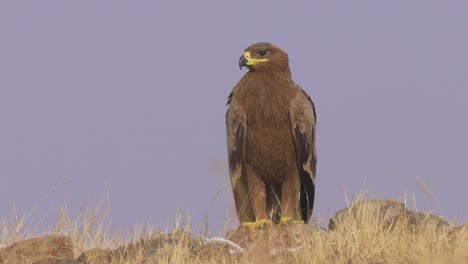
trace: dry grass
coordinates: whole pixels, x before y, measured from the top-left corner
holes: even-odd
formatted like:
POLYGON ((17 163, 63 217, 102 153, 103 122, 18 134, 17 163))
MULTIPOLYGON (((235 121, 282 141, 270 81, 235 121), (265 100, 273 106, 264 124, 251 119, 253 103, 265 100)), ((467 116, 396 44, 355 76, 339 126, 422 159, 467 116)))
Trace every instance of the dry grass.
MULTIPOLYGON (((371 206, 367 206, 356 212, 355 219, 349 218, 344 222, 333 232, 328 233, 335 235, 331 239, 332 242, 316 251, 322 251, 326 254, 330 254, 332 261, 328 263, 348 263, 350 259, 354 263, 447 263, 447 261, 457 259, 464 259, 465 264, 468 260, 468 230, 461 230, 455 236, 455 226, 449 226, 445 228, 438 228, 433 225, 423 225, 419 227, 415 227, 409 223, 407 218, 402 218, 390 223, 383 221, 375 215, 375 208, 371 206)), ((318 259, 316 263, 327 263, 318 259)), ((310 248, 318 247, 310 244, 310 248)), ((316 241, 310 241, 309 242, 316 243, 316 241)), ((326 259, 325 254, 322 259, 326 259)))
MULTIPOLYGON (((268 260, 271 262, 278 263, 468 263, 468 228, 459 228, 452 226, 440 229, 430 225, 415 229, 410 227, 404 219, 393 223, 391 227, 374 215, 374 208, 364 208, 357 212, 355 218, 350 218, 339 225, 335 231, 326 231, 302 234, 299 238, 302 247, 293 252, 286 252, 268 260)), ((81 252, 94 248, 103 248, 114 249, 127 243, 159 232, 143 225, 136 225, 133 231, 123 234, 118 231, 110 233, 110 223, 109 210, 104 203, 90 205, 82 216, 73 216, 64 206, 56 225, 49 228, 47 232, 38 232, 37 225, 28 222, 33 213, 19 214, 14 210, 12 216, 2 220, 0 227, 0 247, 35 236, 49 234, 70 236, 74 242, 77 257, 81 252)), ((230 254, 225 246, 216 245, 210 246, 205 245, 204 240, 208 234, 204 231, 194 232, 190 226, 190 222, 186 216, 182 216, 175 226, 174 230, 168 231, 183 234, 178 243, 167 246, 159 251, 156 263, 257 263, 256 254, 267 254, 264 252, 250 252, 230 254), (198 238, 194 239, 188 239, 196 233, 198 238)), ((121 263, 139 263, 143 258, 142 251, 121 263)), ((359 203, 359 199, 351 204, 359 203)))

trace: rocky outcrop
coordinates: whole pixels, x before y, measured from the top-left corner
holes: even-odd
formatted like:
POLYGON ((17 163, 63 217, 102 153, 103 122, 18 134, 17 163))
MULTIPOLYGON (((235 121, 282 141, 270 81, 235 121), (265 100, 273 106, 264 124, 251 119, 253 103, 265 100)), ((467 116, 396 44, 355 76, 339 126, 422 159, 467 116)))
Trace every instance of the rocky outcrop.
POLYGON ((345 225, 350 221, 354 222, 359 221, 358 225, 361 224, 365 225, 364 221, 361 221, 366 217, 373 217, 378 218, 384 223, 391 224, 393 220, 399 216, 406 211, 405 204, 397 201, 389 200, 367 200, 359 202, 353 204, 349 207, 339 211, 330 219, 329 224, 329 230, 336 230, 345 225))
POLYGON ((171 234, 156 233, 129 244, 120 247, 112 252, 113 258, 120 260, 136 259, 142 262, 146 262, 156 260, 159 254, 163 253, 162 252, 170 250, 173 246, 179 243, 191 240, 187 232, 181 231, 170 233, 171 234))
POLYGON ((263 229, 256 229, 245 227, 240 227, 229 232, 226 238, 244 249, 246 258, 255 258, 255 262, 260 263, 276 263, 276 259, 283 263, 288 263, 295 260, 298 252, 304 249, 307 245, 304 244, 306 240, 305 237, 312 238, 315 236, 320 236, 322 241, 332 238, 327 235, 327 231, 321 228, 303 224, 289 224, 287 225, 275 225, 269 226, 263 229))
POLYGON ((73 250, 73 244, 71 238, 64 236, 45 236, 43 237, 30 239, 14 243, 0 250, 0 263, 23 263, 46 264, 51 263, 52 261, 64 259, 66 260, 73 259, 74 255, 73 250))
POLYGON ((88 250, 84 252, 78 257, 77 261, 80 263, 93 264, 112 263, 114 259, 113 252, 109 249, 102 249, 97 248, 89 250, 88 250))
MULTIPOLYGON (((311 243, 331 245, 332 250, 342 251, 349 239, 356 235, 359 229, 372 233, 380 229, 384 231, 383 235, 395 235, 407 233, 395 233, 395 228, 400 232, 410 231, 412 239, 418 239, 420 234, 434 234, 422 232, 431 231, 442 232, 446 238, 445 244, 454 250, 463 251, 462 247, 468 243, 468 225, 458 226, 451 226, 442 217, 430 214, 408 210, 404 203, 390 200, 364 200, 353 204, 349 207, 339 211, 330 219, 328 229, 302 224, 271 225, 261 229, 244 227, 239 227, 229 232, 225 237, 199 238, 195 239, 190 237, 186 231, 178 231, 170 234, 156 233, 127 244, 121 246, 114 250, 97 248, 84 251, 75 259, 72 238, 64 236, 47 236, 20 241, 0 249, 0 264, 15 263, 40 264, 100 264, 131 263, 157 263, 157 260, 164 259, 171 262, 171 257, 180 255, 177 250, 185 250, 187 259, 196 256, 198 261, 213 263, 213 259, 219 259, 223 262, 236 262, 244 260, 249 263, 269 263, 310 262, 303 257, 315 255, 310 253, 311 243)), ((361 258, 353 256, 345 263, 384 263, 379 256, 369 262, 362 262, 361 258)), ((333 254, 325 257, 332 263, 338 261, 333 254)))
POLYGON ((464 238, 468 240, 468 224, 464 224, 466 225, 455 226, 450 228, 448 234, 448 238, 450 243, 455 244, 453 243, 459 239, 463 239, 464 238))
POLYGON ((360 227, 366 227, 368 222, 377 223, 384 229, 389 229, 398 224, 404 223, 408 228, 415 229, 422 226, 430 226, 438 229, 450 226, 442 217, 430 214, 408 210, 404 203, 391 200, 374 200, 366 200, 355 203, 349 207, 339 211, 329 220, 329 230, 337 230, 343 227, 349 227, 349 223, 353 222, 353 226, 360 227), (377 219, 379 221, 367 221, 371 218, 377 219))

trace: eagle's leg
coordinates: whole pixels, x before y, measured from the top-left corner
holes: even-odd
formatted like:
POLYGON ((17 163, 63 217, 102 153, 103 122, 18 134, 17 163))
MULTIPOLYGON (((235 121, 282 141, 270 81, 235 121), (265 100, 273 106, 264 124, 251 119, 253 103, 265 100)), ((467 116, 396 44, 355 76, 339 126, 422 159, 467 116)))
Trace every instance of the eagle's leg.
POLYGON ((267 207, 266 194, 265 184, 257 175, 250 166, 246 166, 246 176, 248 184, 249 189, 250 203, 253 213, 255 217, 255 222, 244 222, 242 225, 244 226, 257 227, 261 228, 272 223, 267 211, 267 207))
POLYGON ((280 206, 281 202, 280 200, 281 194, 281 186, 279 185, 267 185, 266 188, 266 195, 267 207, 268 213, 272 221, 272 222, 276 224, 280 222, 281 214, 281 210, 280 206))
POLYGON ((300 184, 299 178, 297 173, 294 173, 292 176, 286 177, 282 183, 281 188, 281 209, 282 215, 280 220, 280 224, 285 224, 294 223, 297 221, 301 221, 301 218, 299 214, 300 184))

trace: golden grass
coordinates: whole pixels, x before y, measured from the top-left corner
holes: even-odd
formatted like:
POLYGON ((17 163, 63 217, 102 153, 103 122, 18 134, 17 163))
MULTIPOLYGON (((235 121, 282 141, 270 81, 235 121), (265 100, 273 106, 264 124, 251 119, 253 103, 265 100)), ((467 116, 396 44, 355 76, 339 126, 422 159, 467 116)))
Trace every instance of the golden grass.
MULTIPOLYGON (((300 247, 268 259, 273 263, 468 263, 468 229, 450 225, 445 228, 438 228, 429 225, 418 228, 412 228, 404 218, 394 222, 391 227, 375 215, 375 208, 365 207, 356 212, 355 218, 347 218, 333 231, 325 231, 309 232, 299 235, 300 247)), ((172 230, 153 230, 152 226, 135 225, 133 231, 124 234, 120 231, 110 232, 110 222, 109 209, 103 203, 89 205, 83 215, 73 216, 64 205, 61 210, 61 214, 55 226, 51 226, 47 232, 39 232, 36 224, 28 222, 31 217, 32 213, 20 214, 14 210, 12 215, 1 222, 0 247, 28 238, 49 234, 70 236, 74 242, 76 256, 85 251, 94 248, 113 249, 139 239, 161 231, 171 233, 186 234, 179 237, 179 243, 167 246, 159 251, 153 263, 257 263, 256 254, 269 254, 264 252, 251 252, 247 248, 245 253, 238 253, 230 254, 226 248, 218 245, 210 246, 205 245, 204 239, 208 237, 207 226, 204 231, 192 230, 188 217, 182 214, 172 230), (196 233, 198 238, 188 239, 196 233)), ((145 258, 142 251, 120 263, 139 263, 145 258)), ((362 196, 358 196, 351 206, 361 201, 362 196)))

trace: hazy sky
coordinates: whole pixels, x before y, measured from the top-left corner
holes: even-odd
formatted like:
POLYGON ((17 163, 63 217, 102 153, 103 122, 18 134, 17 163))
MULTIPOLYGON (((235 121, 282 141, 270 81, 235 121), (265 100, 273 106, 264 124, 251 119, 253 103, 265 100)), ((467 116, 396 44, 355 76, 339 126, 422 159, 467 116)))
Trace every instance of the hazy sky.
POLYGON ((56 223, 60 205, 66 204, 71 212, 79 214, 88 203, 104 200, 108 188, 113 225, 129 229, 139 221, 162 228, 173 223, 180 210, 189 215, 196 227, 209 212, 209 224, 216 233, 228 221, 233 224, 236 219, 228 172, 225 128, 226 96, 245 72, 238 69, 238 58, 247 46, 260 41, 274 43, 289 53, 293 79, 311 95, 317 109, 318 174, 314 216, 326 222, 334 212, 346 206, 344 189, 350 198, 365 189, 368 197, 400 199, 407 193, 411 199, 414 193, 418 207, 463 222, 467 221, 468 105, 468 1, 314 1, 276 4, 271 1, 90 1, 0 1, 0 216, 8 215, 15 204, 18 212, 27 212, 38 204, 46 224, 56 223), (433 193, 432 199, 413 179, 426 183, 433 193), (212 209, 210 203, 219 191, 212 209))

